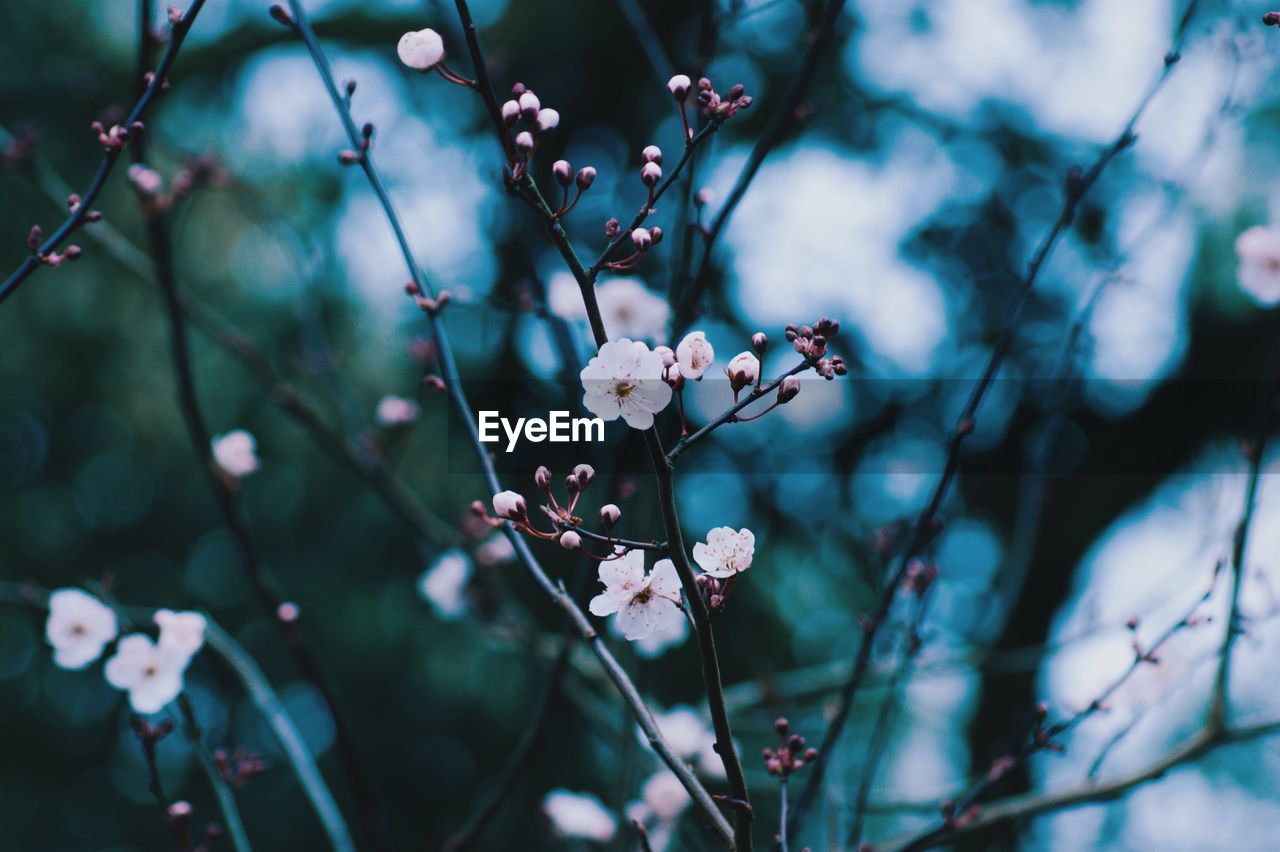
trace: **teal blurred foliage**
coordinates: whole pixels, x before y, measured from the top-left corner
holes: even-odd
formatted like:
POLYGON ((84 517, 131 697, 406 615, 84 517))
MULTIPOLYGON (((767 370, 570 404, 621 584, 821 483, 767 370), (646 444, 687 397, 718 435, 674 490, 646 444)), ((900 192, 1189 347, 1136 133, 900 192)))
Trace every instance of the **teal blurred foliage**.
MULTIPOLYGON (((726 683, 741 684, 850 658, 878 581, 876 530, 917 512, 940 469, 942 441, 1003 317, 1040 225, 1056 210, 1067 166, 1093 157, 1098 140, 1049 128, 995 94, 958 116, 865 74, 856 50, 876 3, 850 3, 792 131, 754 189, 825 211, 815 240, 839 245, 849 229, 900 220, 882 263, 860 255, 833 269, 783 238, 776 301, 763 309, 734 253, 787 231, 761 198, 719 248, 704 318, 721 366, 760 326, 783 351, 783 325, 839 315, 852 371, 843 388, 805 388, 823 404, 735 429, 682 460, 679 494, 692 542, 716 525, 751 526, 760 542, 751 573, 716 626, 726 683), (927 295, 877 319, 858 287, 904 273, 927 295), (939 325, 921 360, 894 343, 930 315, 939 325), (875 214, 842 212, 865 179, 875 214), (950 162, 936 192, 910 178, 950 162)), ((479 541, 467 504, 489 496, 463 460, 443 396, 420 389, 423 367, 410 353, 427 326, 401 292, 404 273, 360 175, 338 165, 339 126, 299 45, 254 2, 210 3, 177 62, 172 89, 146 123, 157 168, 170 181, 198 156, 213 164, 214 179, 177 203, 172 220, 179 285, 242 331, 357 452, 386 453, 396 475, 474 551, 479 541), (375 422, 375 403, 387 393, 420 398, 424 415, 400 437, 375 422)), ((144 230, 121 166, 99 203, 106 219, 76 235, 83 259, 37 273, 0 310, 0 580, 54 587, 102 582, 127 604, 207 609, 262 664, 316 752, 341 804, 353 807, 323 704, 298 673, 253 597, 182 429, 162 299, 146 274, 144 230), (114 255, 100 238, 108 226, 127 244, 114 255)), ((262 472, 243 480, 244 510, 263 564, 304 614, 305 633, 337 692, 396 849, 439 848, 490 787, 535 709, 558 645, 559 621, 515 563, 477 564, 464 617, 442 621, 417 593, 417 578, 451 543, 421 539, 358 476, 322 449, 241 362, 197 329, 191 336, 200 401, 214 433, 246 428, 257 436, 262 472)), ((925 633, 942 648, 977 654, 1045 642, 1079 560, 1113 520, 1211 443, 1230 440, 1256 421, 1249 383, 1187 401, 1166 388, 1185 378, 1250 381, 1276 356, 1277 319, 1236 292, 1232 239, 1266 214, 1257 192, 1193 204, 1185 264, 1150 274, 1184 282, 1170 303, 1169 358, 1139 379, 1148 392, 1114 410, 1075 397, 1056 471, 1088 466, 1096 475, 1058 479, 1025 588, 999 586, 1022 493, 1017 477, 1081 296, 1118 251, 1129 198, 1177 179, 1122 158, 1081 213, 1048 285, 1034 297, 1002 383, 966 461, 976 468, 944 507, 950 525, 935 555, 950 581, 925 633)), ((479 106, 467 92, 407 73, 394 59, 400 33, 430 25, 444 32, 455 69, 468 72, 450 2, 317 2, 316 29, 344 76, 356 77, 355 116, 377 120, 376 149, 425 268, 457 297, 446 316, 480 408, 536 412, 565 405, 543 321, 527 310, 559 269, 533 217, 501 190, 498 152, 479 106)), ((0 723, 9 734, 0 763, 0 847, 16 850, 165 849, 171 841, 155 810, 124 702, 94 667, 74 673, 54 668, 38 611, 0 607, 0 723)), ((642 200, 638 150, 651 141, 678 152, 677 115, 635 31, 615 2, 487 2, 474 4, 499 86, 523 80, 563 117, 535 160, 545 186, 555 157, 598 166, 602 176, 567 223, 576 241, 598 251, 607 215, 627 220, 642 200)), ((66 212, 47 192, 55 179, 82 189, 101 153, 87 125, 133 93, 136 10, 128 0, 10 1, 1 7, 0 127, 37 131, 36 160, 10 161, 0 179, 0 267, 18 265, 32 224, 51 232, 66 212)), ((782 0, 636 3, 675 69, 692 70, 707 14, 716 51, 707 71, 720 88, 742 79, 756 103, 718 133, 693 180, 725 188, 787 88, 821 4, 782 0)), ((562 849, 538 810, 547 789, 592 790, 620 814, 655 766, 607 683, 576 672, 556 698, 531 760, 480 849, 562 849)), ((271 766, 237 795, 257 849, 322 849, 320 828, 239 683, 206 651, 187 677, 210 743, 262 750, 271 766)), ((958 722, 923 771, 960 778, 982 769, 1035 696, 1034 670, 989 672, 974 666, 949 687, 958 722)), ((583 504, 621 503, 627 537, 661 537, 650 478, 628 464, 642 448, 615 426, 590 460, 606 474, 583 504)), ((827 693, 767 700, 734 715, 764 826, 777 818, 772 789, 755 760, 779 711, 816 740, 827 693)), ((697 658, 689 642, 652 661, 611 637, 613 648, 657 707, 703 704, 697 658)), ((218 819, 214 798, 181 737, 160 746, 166 788, 194 804, 196 826, 218 819)), ((660 205, 669 253, 637 271, 659 295, 672 285, 679 201, 660 205)), ((534 543, 550 574, 589 598, 591 568, 553 545, 534 543)), ((1230 158, 1275 135, 1276 109, 1265 102, 1243 121, 1230 158)), ((582 455, 546 446, 507 484, 530 495, 536 463, 565 474, 582 455)), ((1200 45, 1242 21, 1248 4, 1222 4, 1197 25, 1200 45)), ((713 840, 690 815, 672 848, 710 848, 713 840)), ((875 712, 868 702, 845 737, 862 743, 875 712)), ((850 748, 836 783, 857 779, 858 748, 850 748)), ((1158 70, 1158 52, 1136 64, 1139 82, 1158 70)), ((1114 375, 1086 358, 1082 370, 1103 384, 1114 375)), ((698 418, 719 404, 689 402, 698 418)))

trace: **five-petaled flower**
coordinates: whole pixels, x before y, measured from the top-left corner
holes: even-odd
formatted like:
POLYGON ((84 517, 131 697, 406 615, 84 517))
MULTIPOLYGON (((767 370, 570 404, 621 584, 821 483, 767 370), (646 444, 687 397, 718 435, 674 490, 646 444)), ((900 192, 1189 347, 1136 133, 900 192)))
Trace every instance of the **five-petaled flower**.
POLYGON ((708 533, 706 542, 696 543, 693 548, 693 559, 706 574, 719 579, 726 579, 744 571, 751 566, 754 551, 755 537, 749 529, 744 528, 736 532, 728 527, 717 527, 708 533))
POLYGON ((429 71, 444 59, 445 51, 442 38, 435 30, 427 28, 417 31, 406 32, 401 38, 397 46, 397 52, 400 59, 406 66, 421 71, 429 71))
POLYGON ((616 613, 616 622, 627 640, 638 640, 649 636, 657 630, 669 630, 676 621, 684 618, 680 606, 680 582, 673 564, 669 559, 659 560, 649 574, 644 573, 644 551, 632 550, 613 560, 602 562, 599 569, 599 576, 606 589, 591 600, 589 607, 591 614, 603 617, 616 613))
POLYGON ((607 421, 622 417, 631 428, 648 429, 653 425, 654 415, 664 409, 671 401, 673 391, 663 379, 662 357, 643 343, 624 338, 605 343, 580 374, 584 388, 584 405, 589 411, 607 421))
POLYGON ((675 354, 679 365, 681 374, 688 379, 698 380, 714 361, 714 350, 703 331, 694 331, 686 335, 677 347, 675 354))
POLYGON ((183 688, 183 674, 189 658, 165 650, 144 634, 137 633, 125 637, 118 643, 116 653, 105 664, 105 677, 112 686, 128 692, 132 709, 137 713, 150 714, 158 712, 177 697, 183 688))
POLYGON ((54 660, 59 667, 70 670, 83 669, 99 657, 107 644, 118 635, 118 623, 115 613, 98 599, 79 589, 67 588, 54 591, 49 598, 49 614, 46 624, 46 639, 54 649, 54 660))

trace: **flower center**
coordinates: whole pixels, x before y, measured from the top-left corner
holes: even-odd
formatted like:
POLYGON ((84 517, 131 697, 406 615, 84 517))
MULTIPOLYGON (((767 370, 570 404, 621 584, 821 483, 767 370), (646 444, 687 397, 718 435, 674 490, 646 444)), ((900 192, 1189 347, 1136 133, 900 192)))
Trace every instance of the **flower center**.
POLYGON ((154 665, 148 665, 143 671, 144 676, 148 678, 155 677, 158 673, 158 668, 154 665))
POLYGON ((86 634, 87 630, 84 625, 76 623, 71 628, 71 634, 78 637, 86 634))
POLYGON ((634 385, 627 381, 621 380, 615 383, 615 393, 619 400, 627 398, 634 389, 634 385))
POLYGON ((633 603, 644 604, 649 602, 652 597, 652 593, 649 588, 646 587, 636 592, 633 596, 633 603))

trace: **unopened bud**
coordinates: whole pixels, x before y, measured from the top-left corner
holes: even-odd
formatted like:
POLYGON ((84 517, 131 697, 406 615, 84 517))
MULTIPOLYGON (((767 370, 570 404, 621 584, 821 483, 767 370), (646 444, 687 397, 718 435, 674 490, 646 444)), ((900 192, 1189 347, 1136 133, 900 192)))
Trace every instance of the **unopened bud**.
POLYGON ((688 94, 692 84, 690 79, 687 75, 679 74, 670 78, 667 84, 668 90, 676 101, 684 101, 688 94))
POLYGON ((619 507, 614 504, 606 504, 600 508, 599 513, 600 523, 607 528, 611 528, 619 522, 621 515, 619 507))
POLYGON ((573 474, 578 480, 584 490, 593 480, 595 476, 595 472, 593 467, 587 464, 579 464, 573 468, 573 474))
POLYGON ((631 233, 632 242, 639 251, 646 251, 653 243, 652 237, 648 230, 644 228, 636 228, 631 233))
POLYGON ((762 332, 757 332, 752 337, 752 347, 756 354, 763 356, 767 348, 768 342, 767 336, 762 332))
POLYGON ((658 345, 653 351, 660 356, 664 367, 669 367, 677 363, 677 357, 675 353, 671 348, 664 345, 658 345))
POLYGON ((559 538, 559 542, 562 547, 567 550, 579 550, 582 546, 582 540, 580 535, 576 531, 568 530, 561 533, 559 538))
POLYGON ((501 106, 501 115, 505 123, 510 126, 515 124, 519 119, 521 111, 518 103, 514 100, 508 100, 501 106))
POLYGON ((662 168, 655 162, 648 162, 641 168, 641 177, 642 181, 646 186, 653 187, 662 179, 662 168))
POLYGON ((579 189, 584 191, 590 187, 595 180, 597 172, 595 167, 587 166, 578 171, 576 179, 576 184, 579 189))
POLYGON ((545 466, 539 466, 534 475, 535 483, 539 489, 545 491, 549 489, 551 485, 552 477, 551 471, 545 466))
POLYGON ((282 25, 292 27, 294 23, 292 18, 288 11, 282 6, 278 4, 274 4, 269 9, 270 16, 276 21, 282 25))
POLYGON ((535 120, 541 107, 540 100, 532 91, 527 90, 519 96, 518 101, 522 116, 529 120, 535 120))
POLYGON ((648 145, 642 151, 642 158, 643 162, 648 163, 652 162, 661 165, 662 159, 662 151, 657 145, 648 145))
POLYGON ((295 603, 288 601, 282 603, 277 607, 276 616, 281 623, 288 624, 293 624, 297 622, 300 617, 300 607, 295 603))
POLYGON ((786 376, 779 385, 777 396, 777 400, 779 404, 785 404, 799 394, 801 387, 801 381, 795 376, 786 376))
POLYGON ((552 171, 553 175, 558 183, 563 187, 568 187, 573 179, 573 173, 571 164, 566 160, 561 159, 553 162, 552 171))
POLYGON ((560 120, 560 116, 557 110, 549 108, 544 108, 538 111, 536 118, 536 126, 539 132, 544 133, 548 132, 554 129, 558 126, 560 120))
POLYGON ((534 140, 532 134, 527 131, 523 131, 516 135, 514 142, 518 149, 526 153, 530 152, 534 146, 534 140))
POLYGON ((513 491, 507 490, 494 495, 492 502, 495 514, 501 518, 514 521, 524 519, 527 515, 527 505, 523 496, 513 491))

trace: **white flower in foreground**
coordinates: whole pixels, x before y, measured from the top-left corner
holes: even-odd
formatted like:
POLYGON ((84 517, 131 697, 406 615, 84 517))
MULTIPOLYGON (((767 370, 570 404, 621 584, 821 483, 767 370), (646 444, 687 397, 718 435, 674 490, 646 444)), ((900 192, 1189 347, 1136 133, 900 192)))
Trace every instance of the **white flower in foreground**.
POLYGON ((238 429, 215 437, 212 441, 212 451, 215 462, 224 471, 232 476, 239 478, 253 473, 258 470, 260 463, 256 453, 256 439, 248 430, 238 429))
POLYGON ((397 46, 397 52, 400 59, 406 66, 422 71, 430 70, 444 59, 445 51, 442 38, 435 30, 427 28, 417 31, 411 31, 403 34, 397 46))
POLYGON ((377 421, 384 426, 395 426, 408 424, 416 420, 420 414, 420 405, 414 400, 393 395, 383 396, 377 405, 376 410, 377 421))
POLYGON ((455 548, 444 552, 418 579, 418 592, 442 620, 452 620, 458 618, 466 609, 465 588, 472 571, 471 562, 464 552, 455 548))
POLYGON ((135 712, 143 714, 156 713, 176 698, 183 688, 183 674, 188 660, 164 651, 145 634, 130 634, 119 641, 115 655, 108 660, 105 667, 105 677, 113 687, 128 691, 130 703, 135 712))
POLYGON ((729 578, 749 568, 752 562, 755 541, 753 533, 748 529, 744 528, 736 532, 728 527, 720 527, 711 530, 707 536, 707 541, 696 543, 693 548, 693 558, 706 574, 721 579, 729 578))
MULTIPOLYGON (((667 625, 655 628, 651 634, 634 641, 634 651, 643 659, 656 659, 671 649, 682 645, 688 638, 690 631, 687 619, 682 618, 667 625)), ((615 620, 611 625, 611 633, 620 639, 626 638, 615 620)))
POLYGON ((682 375, 689 379, 698 380, 714 361, 714 349, 707 340, 704 331, 695 331, 686 335, 676 349, 676 357, 682 375))
POLYGON ((501 518, 514 521, 523 520, 527 515, 527 505, 523 496, 516 492, 509 490, 505 490, 495 495, 492 499, 492 504, 496 515, 501 518))
POLYGON ((647 429, 653 425, 655 415, 671 402, 672 390, 664 380, 662 358, 645 344, 625 339, 606 342, 580 373, 585 393, 584 404, 589 411, 607 421, 622 417, 631 428, 647 429))
POLYGON ((564 789, 554 789, 545 796, 542 805, 543 811, 558 834, 565 838, 580 838, 605 843, 613 839, 617 830, 617 819, 595 795, 575 793, 564 789))
POLYGON ((201 613, 188 611, 178 612, 162 609, 155 612, 154 619, 160 629, 158 645, 161 651, 185 662, 190 660, 203 646, 207 621, 201 613))
POLYGON ((59 667, 70 670, 83 669, 99 657, 107 643, 115 638, 118 632, 118 625, 115 613, 98 599, 79 589, 67 588, 54 591, 49 598, 49 614, 46 624, 46 639, 54 649, 54 660, 59 667))
POLYGON ((1241 233, 1236 239, 1235 248, 1239 260, 1238 283, 1242 290, 1261 306, 1268 307, 1280 303, 1280 229, 1254 226, 1241 233))
POLYGON ((653 816, 661 822, 671 822, 677 819, 691 803, 691 798, 677 776, 667 768, 655 774, 645 781, 641 789, 641 800, 653 816))
POLYGON ((617 559, 600 563, 599 577, 606 589, 590 601, 589 609, 592 614, 602 617, 616 613, 616 624, 627 640, 636 640, 651 636, 654 632, 671 630, 675 622, 684 618, 680 608, 680 582, 672 562, 666 558, 657 562, 651 573, 645 575, 643 551, 633 550, 617 559))

